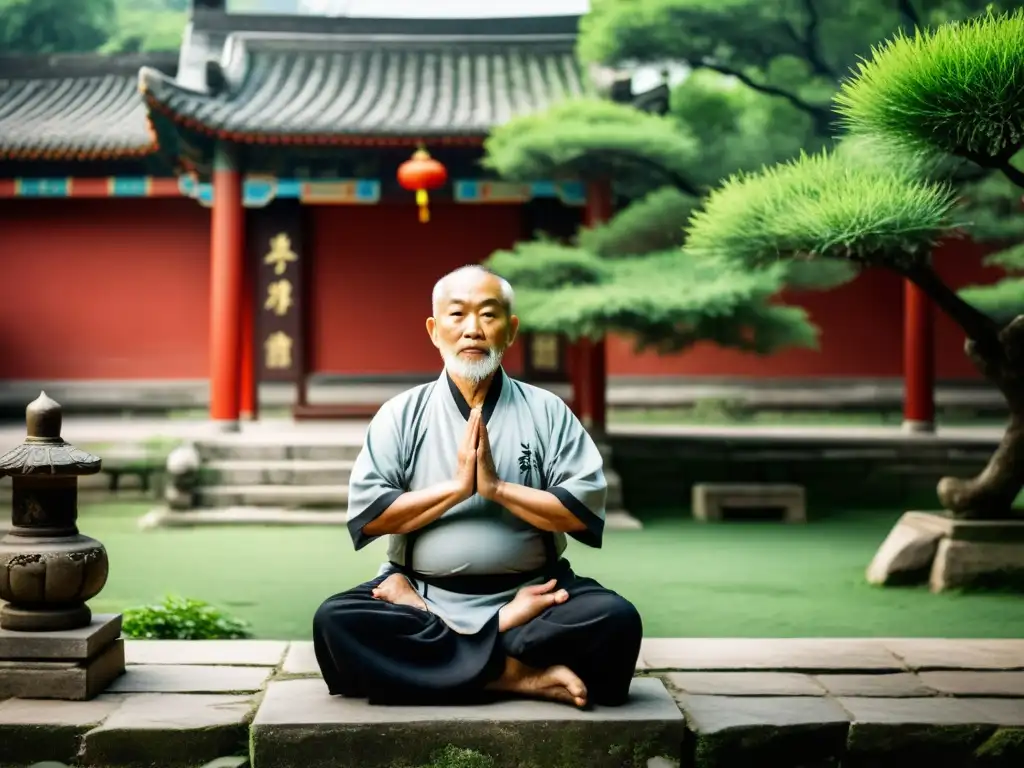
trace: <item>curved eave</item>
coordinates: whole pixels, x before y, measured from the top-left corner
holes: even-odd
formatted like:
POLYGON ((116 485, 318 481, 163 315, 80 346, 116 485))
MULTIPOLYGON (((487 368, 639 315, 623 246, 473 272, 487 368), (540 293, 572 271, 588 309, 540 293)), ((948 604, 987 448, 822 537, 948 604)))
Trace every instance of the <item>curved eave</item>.
POLYGON ((310 133, 282 131, 269 132, 239 131, 193 116, 218 103, 214 97, 183 88, 162 72, 145 67, 139 73, 139 88, 148 109, 181 127, 202 135, 239 144, 297 146, 360 146, 364 147, 415 146, 423 143, 454 146, 481 146, 488 135, 485 131, 460 132, 456 130, 443 133, 422 132, 414 133, 310 133))

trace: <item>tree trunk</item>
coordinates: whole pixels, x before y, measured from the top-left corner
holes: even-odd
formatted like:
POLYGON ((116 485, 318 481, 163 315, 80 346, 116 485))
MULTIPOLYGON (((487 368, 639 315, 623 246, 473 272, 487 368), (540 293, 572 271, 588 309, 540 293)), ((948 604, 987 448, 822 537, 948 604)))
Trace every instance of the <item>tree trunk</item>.
POLYGON ((1012 504, 1024 486, 1024 314, 1016 318, 998 333, 998 345, 993 348, 984 349, 969 338, 965 346, 965 351, 980 372, 1000 389, 1007 401, 1010 413, 1010 422, 998 447, 981 473, 969 480, 947 477, 941 479, 937 489, 940 502, 955 518, 991 520, 1005 519, 1024 513, 1012 510, 1012 504))

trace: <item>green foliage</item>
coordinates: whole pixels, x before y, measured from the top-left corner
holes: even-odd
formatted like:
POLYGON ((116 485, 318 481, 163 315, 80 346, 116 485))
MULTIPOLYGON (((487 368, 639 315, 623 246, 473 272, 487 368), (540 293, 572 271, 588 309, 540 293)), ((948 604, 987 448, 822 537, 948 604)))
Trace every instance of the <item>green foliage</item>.
POLYGON ((430 764, 421 768, 494 768, 495 762, 493 758, 483 753, 470 749, 460 748, 452 745, 448 745, 432 756, 430 764))
POLYGON ((734 176, 708 197, 703 209, 695 213, 689 223, 685 250, 696 258, 734 258, 751 265, 773 264, 781 259, 837 258, 858 264, 907 265, 927 258, 933 244, 954 229, 955 194, 949 186, 921 179, 910 164, 858 162, 857 154, 823 151, 752 174, 734 176))
POLYGON ((880 134, 918 149, 967 156, 987 165, 993 159, 1005 160, 1024 145, 1024 20, 1024 10, 1012 14, 990 15, 960 23, 943 25, 930 33, 911 36, 901 33, 873 50, 871 58, 859 66, 854 78, 844 83, 834 102, 850 132, 880 134))
POLYGON ((724 346, 762 353, 781 345, 815 346, 817 337, 801 309, 769 303, 783 286, 784 266, 771 266, 761 269, 742 269, 725 259, 689 259, 675 250, 618 259, 601 259, 584 250, 540 241, 519 244, 514 250, 495 253, 486 265, 511 281, 517 290, 517 313, 530 331, 563 333, 570 337, 599 336, 610 331, 631 335, 639 348, 672 353, 700 340, 712 340, 724 346), (561 261, 590 264, 584 280, 543 279, 549 264, 556 265, 561 261))
POLYGON ((644 180, 648 188, 677 180, 698 157, 698 147, 691 137, 664 119, 626 106, 594 98, 568 100, 541 114, 527 115, 513 120, 493 130, 485 144, 486 154, 484 165, 506 178, 530 181, 545 178, 593 178, 598 176, 627 177, 644 180))
POLYGON ((162 603, 130 609, 124 612, 123 633, 126 637, 141 639, 164 639, 187 640, 214 639, 244 639, 252 636, 247 624, 202 601, 168 595, 162 603))
POLYGON ((153 52, 171 52, 179 50, 187 21, 187 14, 176 0, 119 0, 115 29, 101 50, 105 53, 153 52))
POLYGON ((671 249, 680 246, 683 241, 683 232, 678 222, 687 220, 699 200, 672 187, 662 187, 633 202, 607 222, 579 231, 578 242, 580 248, 601 257, 614 257, 638 255, 671 249))
POLYGON ((115 12, 114 0, 0 0, 0 54, 47 54, 95 51, 107 38, 114 24, 115 12))

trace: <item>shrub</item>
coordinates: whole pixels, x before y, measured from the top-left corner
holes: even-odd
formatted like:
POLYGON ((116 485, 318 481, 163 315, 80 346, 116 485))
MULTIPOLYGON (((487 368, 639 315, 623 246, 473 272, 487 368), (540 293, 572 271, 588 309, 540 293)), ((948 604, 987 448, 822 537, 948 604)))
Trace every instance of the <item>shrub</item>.
POLYGON ((214 606, 196 599, 167 596, 162 603, 129 609, 124 612, 123 633, 125 637, 139 639, 164 639, 187 640, 214 639, 244 639, 252 636, 249 625, 245 622, 230 616, 214 606))

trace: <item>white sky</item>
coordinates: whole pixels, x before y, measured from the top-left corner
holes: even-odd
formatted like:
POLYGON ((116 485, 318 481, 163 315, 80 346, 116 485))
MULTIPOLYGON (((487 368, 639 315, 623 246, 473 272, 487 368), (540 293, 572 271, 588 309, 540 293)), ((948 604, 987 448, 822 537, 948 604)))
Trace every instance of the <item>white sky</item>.
POLYGON ((583 14, 589 10, 589 0, 304 0, 305 5, 320 12, 333 13, 355 16, 428 18, 433 17, 508 17, 564 15, 583 14))

